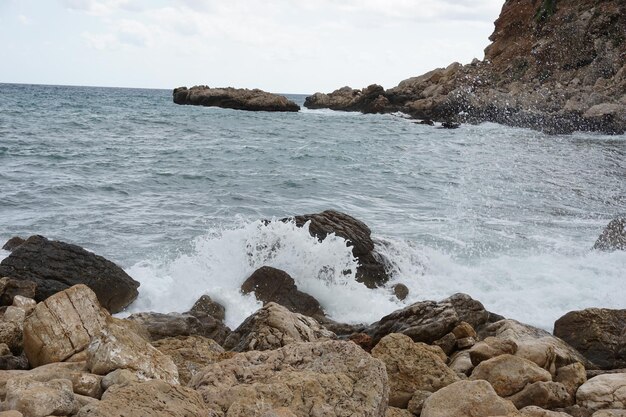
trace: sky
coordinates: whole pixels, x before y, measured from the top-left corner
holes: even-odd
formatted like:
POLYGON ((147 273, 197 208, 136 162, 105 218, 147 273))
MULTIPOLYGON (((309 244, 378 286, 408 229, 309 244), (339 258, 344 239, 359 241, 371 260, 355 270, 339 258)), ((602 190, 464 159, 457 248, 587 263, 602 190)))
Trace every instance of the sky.
POLYGON ((395 86, 402 80, 454 62, 468 63, 474 58, 481 59, 504 0, 0 0, 0 83, 22 83, 157 88, 170 88, 202 84, 217 87, 259 88, 276 93, 299 93, 328 92, 346 85, 359 88, 376 83, 388 88, 395 86))

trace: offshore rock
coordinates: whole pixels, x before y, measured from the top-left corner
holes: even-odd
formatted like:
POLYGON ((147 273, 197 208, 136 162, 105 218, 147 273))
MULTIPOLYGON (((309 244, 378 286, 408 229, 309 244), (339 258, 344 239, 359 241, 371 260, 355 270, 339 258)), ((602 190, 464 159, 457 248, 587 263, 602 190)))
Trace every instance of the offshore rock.
POLYGON ((333 110, 348 111, 360 111, 364 113, 385 113, 389 107, 389 100, 384 96, 385 92, 383 87, 379 85, 373 84, 361 90, 356 90, 349 87, 344 87, 336 90, 329 94, 317 93, 312 96, 306 98, 304 105, 306 108, 313 109, 328 108, 333 110))
POLYGON ((564 340, 589 360, 601 369, 626 368, 626 310, 620 310, 593 308, 583 310, 569 312, 556 321, 554 327, 554 335, 564 340))
POLYGON ((85 284, 95 292, 101 305, 112 313, 118 312, 128 305, 137 297, 139 284, 113 263, 78 246, 56 241, 51 241, 41 236, 31 236, 0 263, 0 276, 7 276, 13 278, 33 281, 37 285, 35 299, 39 302, 58 292, 77 284, 85 284))
POLYGON ((594 244, 593 249, 606 251, 619 250, 626 250, 626 218, 619 218, 611 221, 607 226, 594 244))
POLYGON ((293 312, 313 317, 318 316, 323 316, 324 313, 318 301, 313 297, 305 293, 298 290, 294 280, 290 275, 281 270, 267 266, 263 266, 255 271, 251 276, 247 278, 241 286, 241 290, 245 295, 253 291, 258 301, 265 303, 274 302, 283 306, 293 312))
POLYGON ((237 354, 232 358, 207 366, 191 379, 190 386, 199 392, 208 406, 230 417, 260 417, 272 409, 287 408, 298 417, 316 416, 321 417, 351 416, 370 417, 384 417, 388 399, 388 382, 384 364, 371 356, 351 342, 335 341, 296 343, 271 351, 254 351, 237 354))
POLYGON ((273 350, 291 344, 299 342, 313 342, 322 339, 335 338, 335 334, 324 328, 313 318, 289 311, 288 309, 276 303, 270 302, 249 317, 236 329, 229 335, 223 345, 227 349, 240 352, 252 350, 273 350))
POLYGON ((347 214, 332 210, 327 210, 320 213, 295 216, 293 219, 298 227, 302 227, 305 223, 309 222, 309 231, 311 235, 322 241, 330 234, 334 234, 347 240, 352 249, 353 254, 359 263, 356 276, 357 281, 361 282, 370 288, 376 288, 388 281, 389 277, 386 272, 381 256, 374 250, 374 243, 371 237, 371 231, 367 225, 347 214))
POLYGON ((210 338, 214 340, 219 344, 223 343, 230 332, 230 329, 220 321, 209 315, 197 313, 195 315, 184 313, 169 313, 169 314, 150 312, 132 314, 126 319, 142 326, 148 331, 150 339, 153 341, 169 337, 197 335, 210 338))
POLYGON ((518 411, 510 401, 500 398, 496 393, 492 387, 487 381, 480 380, 478 381, 459 381, 445 387, 429 396, 424 402, 421 414, 421 417, 443 417, 496 416, 505 415, 518 411))
POLYGON ((283 96, 266 92, 258 89, 251 90, 247 89, 223 88, 211 88, 207 86, 195 86, 188 89, 185 87, 174 88, 173 92, 173 101, 177 104, 197 105, 218 107, 241 110, 256 111, 289 112, 296 112, 301 109, 298 105, 283 96))

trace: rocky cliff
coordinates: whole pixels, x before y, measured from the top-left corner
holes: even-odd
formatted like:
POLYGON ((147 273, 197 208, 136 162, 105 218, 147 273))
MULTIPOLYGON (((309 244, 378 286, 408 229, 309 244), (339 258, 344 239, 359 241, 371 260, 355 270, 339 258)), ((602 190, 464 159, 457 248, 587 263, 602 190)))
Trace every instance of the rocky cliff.
POLYGON ((444 69, 438 69, 403 81, 396 87, 386 90, 376 84, 360 90, 345 87, 328 94, 317 93, 306 100, 305 107, 377 113, 403 111, 418 119, 476 123, 490 121, 514 126, 527 127, 551 133, 569 133, 577 130, 621 134, 626 130, 626 3, 622 0, 506 0, 498 19, 483 61, 475 60, 469 65, 454 63, 444 69))

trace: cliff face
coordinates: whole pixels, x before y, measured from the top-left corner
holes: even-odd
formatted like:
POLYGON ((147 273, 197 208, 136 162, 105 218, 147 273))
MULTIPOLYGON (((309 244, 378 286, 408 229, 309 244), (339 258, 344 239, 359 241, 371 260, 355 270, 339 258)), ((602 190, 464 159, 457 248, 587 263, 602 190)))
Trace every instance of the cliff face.
POLYGON ((315 94, 304 105, 311 108, 328 107, 340 110, 356 110, 366 112, 381 112, 404 111, 416 118, 476 123, 486 121, 533 128, 551 133, 567 133, 577 130, 622 134, 626 130, 626 2, 622 0, 507 0, 495 25, 495 29, 489 40, 493 42, 485 49, 485 59, 463 66, 457 63, 402 82, 397 86, 385 91, 379 86, 371 86, 364 90, 341 89, 329 94, 315 94))

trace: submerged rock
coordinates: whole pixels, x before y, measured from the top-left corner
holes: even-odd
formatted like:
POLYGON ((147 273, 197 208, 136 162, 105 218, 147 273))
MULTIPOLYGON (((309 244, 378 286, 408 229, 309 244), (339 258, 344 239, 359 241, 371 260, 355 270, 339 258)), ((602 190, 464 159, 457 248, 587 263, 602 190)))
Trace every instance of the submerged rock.
POLYGON ((16 279, 29 280, 36 283, 35 300, 41 301, 58 292, 77 284, 85 284, 95 292, 101 305, 113 313, 119 312, 137 297, 139 284, 115 264, 78 246, 58 241, 51 241, 41 236, 31 236, 0 263, 0 276, 6 276, 16 279))
POLYGON ((626 218, 619 218, 611 221, 607 226, 594 244, 593 249, 606 251, 619 250, 626 250, 626 218))
POLYGON ((200 105, 252 111, 295 112, 301 110, 298 105, 283 96, 266 92, 258 89, 251 90, 247 89, 223 88, 210 88, 206 86, 195 86, 188 89, 185 87, 174 88, 173 93, 173 101, 177 104, 200 105))

